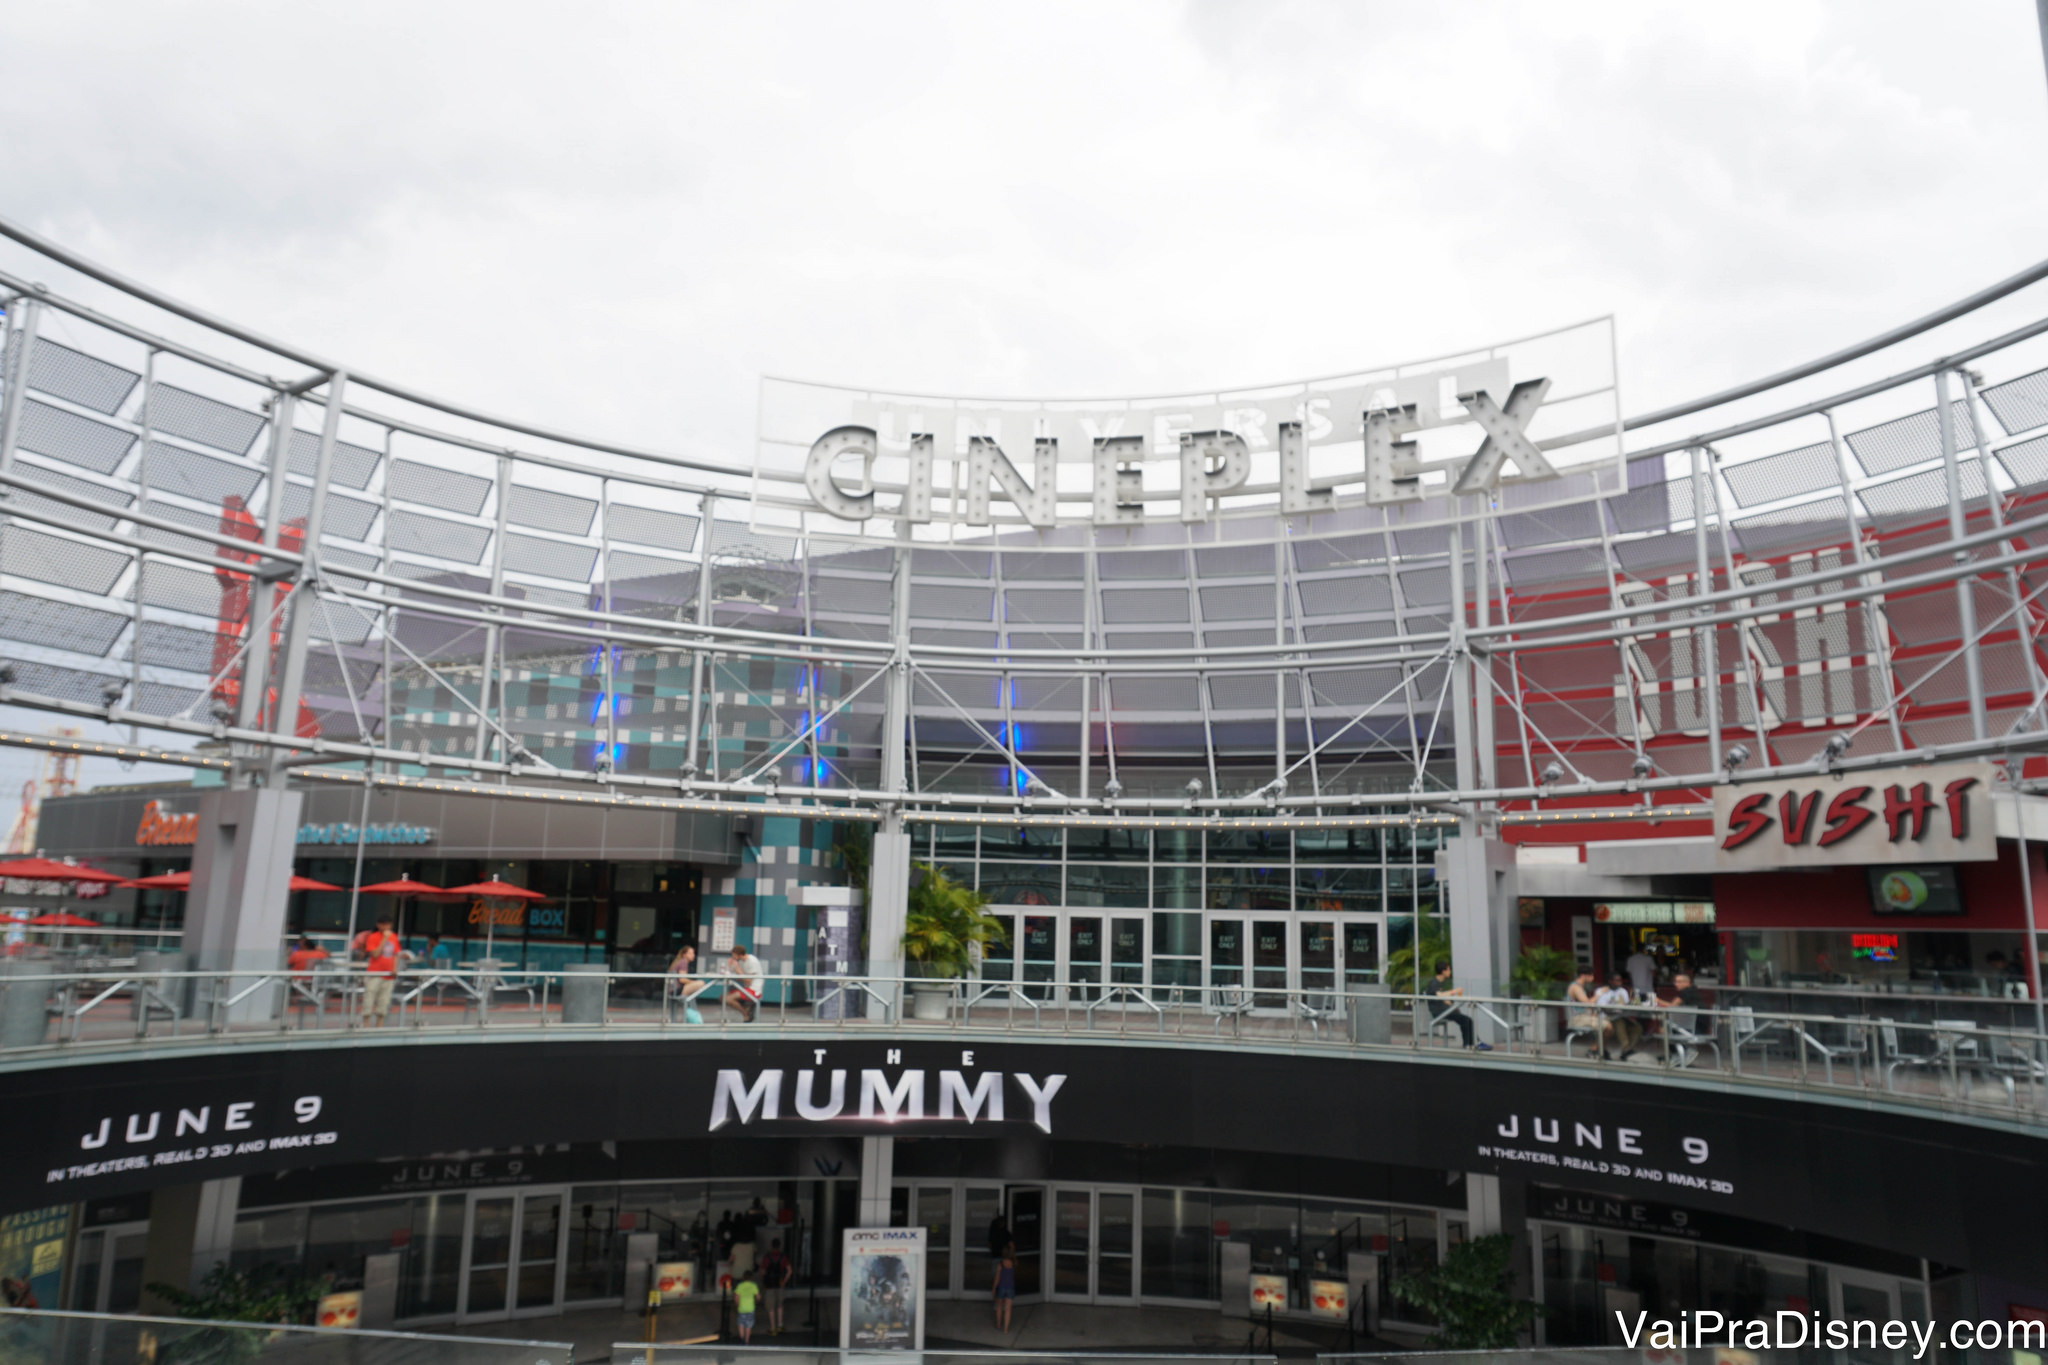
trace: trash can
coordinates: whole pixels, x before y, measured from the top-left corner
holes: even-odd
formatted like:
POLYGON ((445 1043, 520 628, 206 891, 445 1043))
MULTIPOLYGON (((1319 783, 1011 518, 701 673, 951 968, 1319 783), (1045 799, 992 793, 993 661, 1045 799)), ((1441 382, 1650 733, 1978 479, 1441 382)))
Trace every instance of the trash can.
POLYGON ((1392 988, 1382 982, 1354 987, 1348 997, 1352 1041, 1363 1044, 1390 1044, 1392 1040, 1392 988))
POLYGON ((55 965, 47 959, 0 959, 0 1047, 11 1048, 38 1046, 47 1040, 48 1007, 54 988, 53 982, 17 983, 9 978, 49 975, 55 965))
POLYGON ((600 1024, 604 1022, 607 996, 609 967, 604 963, 566 964, 562 969, 561 985, 562 1021, 569 1024, 600 1024))

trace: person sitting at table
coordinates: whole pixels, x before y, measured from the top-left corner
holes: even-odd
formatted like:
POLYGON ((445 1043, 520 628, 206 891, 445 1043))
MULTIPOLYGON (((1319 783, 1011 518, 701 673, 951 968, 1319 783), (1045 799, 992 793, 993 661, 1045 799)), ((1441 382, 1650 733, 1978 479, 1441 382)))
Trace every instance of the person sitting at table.
POLYGON ((1603 1057, 1607 1056, 1606 1040, 1613 1031, 1612 1022, 1604 1013, 1596 1009, 1595 974, 1591 966, 1581 966, 1567 991, 1569 1028, 1592 1033, 1596 1041, 1595 1045, 1603 1057))
MULTIPOLYGON (((1432 1022, 1448 1022, 1458 1029, 1465 1049, 1475 1049, 1473 1022, 1457 1005, 1438 1002, 1464 995, 1463 989, 1451 986, 1451 967, 1448 961, 1440 960, 1435 963, 1434 975, 1422 988, 1421 994, 1433 997, 1429 1005, 1432 1022)), ((1476 1051, 1491 1051, 1491 1046, 1483 1042, 1476 1044, 1476 1051)))
MULTIPOLYGON (((302 974, 310 970, 315 962, 329 959, 329 953, 316 945, 310 937, 302 935, 298 940, 297 945, 288 953, 287 962, 288 970, 294 973, 302 974)), ((302 981, 306 978, 302 975, 298 978, 302 981)))
MULTIPOLYGON (((1607 1021, 1615 1040, 1619 1056, 1624 1058, 1632 1052, 1642 1036, 1643 1028, 1639 1020, 1617 1011, 1612 1013, 1604 1009, 1602 1015, 1607 1021)), ((1594 996, 1594 1004, 1611 1008, 1631 1004, 1634 998, 1629 988, 1628 979, 1622 972, 1611 973, 1608 985, 1594 996)))

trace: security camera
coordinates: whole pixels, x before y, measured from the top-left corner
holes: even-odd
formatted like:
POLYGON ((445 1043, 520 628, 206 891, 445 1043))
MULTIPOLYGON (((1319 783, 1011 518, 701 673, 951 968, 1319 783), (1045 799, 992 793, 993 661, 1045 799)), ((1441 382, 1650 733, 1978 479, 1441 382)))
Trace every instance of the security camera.
POLYGON ((1736 744, 1724 752, 1723 765, 1731 777, 1735 770, 1747 762, 1751 756, 1749 751, 1744 745, 1736 744))
POLYGON ((1654 770, 1654 766, 1645 754, 1638 753, 1634 758, 1631 765, 1631 770, 1634 776, 1639 780, 1648 778, 1654 770))
POLYGON ((1105 785, 1103 790, 1106 798, 1113 801, 1121 797, 1125 788, 1118 778, 1111 777, 1105 785))
POLYGON ((699 766, 695 761, 684 762, 680 771, 683 780, 695 779, 699 771, 699 766))
POLYGON ((12 663, 0 663, 0 686, 12 685, 16 678, 16 669, 12 663))
POLYGON ((216 696, 209 706, 210 713, 218 723, 225 725, 234 717, 234 709, 225 698, 216 696))
POLYGON ((124 679, 110 678, 101 683, 100 691, 104 704, 110 708, 116 705, 128 688, 128 682, 124 679))
POLYGON ((1839 733, 1826 740, 1825 751, 1830 760, 1838 760, 1846 754, 1853 745, 1853 737, 1847 733, 1839 733))
POLYGON ((1562 780, 1565 775, 1563 768, 1556 762, 1552 761, 1543 768, 1541 775, 1543 785, 1548 786, 1555 785, 1562 780))

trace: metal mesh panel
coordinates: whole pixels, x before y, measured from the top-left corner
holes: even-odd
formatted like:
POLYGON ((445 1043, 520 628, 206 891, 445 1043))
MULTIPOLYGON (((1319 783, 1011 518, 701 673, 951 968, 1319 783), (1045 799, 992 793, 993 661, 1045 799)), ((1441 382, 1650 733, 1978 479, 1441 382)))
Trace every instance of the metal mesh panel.
POLYGON ((109 593, 129 562, 127 553, 49 534, 25 525, 8 526, 0 543, 0 571, 103 596, 109 593))
POLYGON ((1182 587, 1167 588, 1106 590, 1101 592, 1102 618, 1106 623, 1158 623, 1183 622, 1190 619, 1187 589, 1182 587))
POLYGON ((1847 512, 1843 499, 1838 495, 1816 502, 1732 522, 1740 545, 1746 553, 1756 554, 1788 546, 1808 547, 1839 543, 1848 539, 1847 512))
POLYGON ((32 353, 28 387, 111 416, 115 414, 142 378, 137 373, 39 336, 32 353))
POLYGON ((1721 470, 1738 505, 1751 506, 1840 486, 1840 477, 1833 442, 1821 442, 1738 464, 1724 464, 1721 470))
POLYGON ((1239 585, 1199 588, 1202 614, 1205 621, 1272 619, 1275 614, 1275 594, 1271 584, 1239 585))
POLYGON ((1212 647, 1260 646, 1274 643, 1275 632, 1270 622, 1262 626, 1249 629, 1241 628, 1205 628, 1203 635, 1205 643, 1212 647))
POLYGON ((1408 606, 1415 607, 1444 605, 1450 601, 1450 569, 1446 566, 1442 568, 1424 568, 1403 570, 1400 575, 1403 596, 1408 606))
POLYGON ((1397 667, 1319 670, 1310 674, 1312 694, 1317 705, 1406 711, 1406 689, 1402 685, 1402 671, 1397 667))
MULTIPOLYGON (((1929 470, 1879 485, 1862 488, 1860 493, 1861 500, 1875 518, 1886 519, 1939 509, 1945 512, 1948 503, 1947 478, 1944 470, 1929 470)), ((1984 497, 1985 488, 1980 464, 1973 459, 1958 466, 1958 482, 1964 502, 1984 497)))
POLYGON ((1083 555, 1007 550, 1001 553, 1001 573, 1006 582, 1053 580, 1081 580, 1085 574, 1083 555))
POLYGON ((1080 591, 1068 589, 1031 589, 1005 588, 1004 616, 1007 621, 1042 624, 1080 623, 1085 619, 1083 596, 1080 591))
POLYGON ((237 496, 247 501, 254 493, 262 477, 262 471, 254 465, 233 462, 151 440, 145 453, 148 471, 148 482, 152 490, 177 494, 217 505, 225 496, 237 496))
POLYGON ((609 576, 614 582, 655 577, 687 576, 688 590, 694 596, 697 571, 697 565, 687 561, 670 559, 615 549, 609 553, 609 576))
POLYGON ((513 586, 525 600, 566 607, 587 608, 591 605, 591 592, 587 589, 582 591, 521 583, 513 586))
POLYGON ((981 649, 993 654, 997 651, 997 633, 992 630, 970 630, 923 626, 911 628, 912 643, 951 647, 981 649))
MULTIPOLYGON (((323 508, 322 534, 331 534, 359 542, 367 540, 381 507, 376 503, 339 494, 330 489, 323 508)), ((305 517, 310 509, 311 489, 304 485, 288 484, 285 494, 284 515, 287 520, 305 517)))
MULTIPOLYGON (((1270 715, 1275 704, 1277 694, 1272 676, 1246 675, 1231 675, 1210 679, 1211 705, 1218 710, 1258 710, 1270 715)), ((1300 707, 1299 685, 1293 675, 1282 678, 1282 707, 1297 711, 1300 707)))
POLYGON ((461 472, 403 459, 393 459, 386 484, 393 497, 410 502, 421 503, 472 516, 479 515, 494 485, 492 480, 461 472))
POLYGON ((327 545, 324 536, 320 559, 324 565, 330 568, 340 567, 367 570, 380 570, 381 556, 327 545))
POLYGON ((1384 561, 1387 557, 1387 542, 1385 536, 1378 534, 1331 537, 1325 540, 1297 542, 1294 546, 1296 572, 1307 573, 1341 567, 1352 567, 1357 564, 1384 561))
POLYGON ((145 563, 142 572, 142 599, 146 605, 206 616, 215 616, 219 612, 222 592, 220 583, 212 572, 159 561, 145 563))
POLYGON ((145 619, 140 625, 136 640, 124 654, 125 658, 135 658, 138 654, 143 664, 205 674, 211 671, 216 632, 145 619))
POLYGON ((1695 561, 1694 541, 1689 534, 1651 537, 1637 540, 1617 542, 1613 547, 1616 562, 1632 576, 1643 579, 1660 579, 1692 571, 1695 561))
POLYGON ((1601 534, 1599 503, 1583 502, 1571 505, 1499 516, 1496 524, 1504 546, 1518 548, 1598 538, 1601 534))
POLYGON ((1671 485, 1660 480, 1605 499, 1615 531, 1622 534, 1667 530, 1672 519, 1671 485))
POLYGON ((612 539, 683 552, 690 550, 696 539, 699 520, 697 516, 635 506, 612 503, 607 510, 607 530, 612 539))
MULTIPOLYGON (((164 520, 175 521, 211 532, 219 532, 220 522, 219 514, 165 502, 152 497, 144 508, 147 514, 164 520)), ((219 552, 215 544, 151 527, 143 527, 140 533, 142 539, 153 545, 182 550, 209 558, 216 558, 219 552)))
POLYGON ((1079 707, 1081 690, 1078 677, 1036 674, 1016 676, 1012 685, 1012 708, 1017 711, 1062 710, 1072 713, 1079 707))
POLYGON ((853 578, 834 575, 819 574, 814 576, 812 590, 816 607, 822 611, 847 612, 886 616, 890 613, 891 595, 890 583, 883 580, 853 578))
POLYGON ((169 384, 158 382, 151 387, 148 400, 151 429, 239 455, 246 456, 265 425, 265 417, 169 384))
POLYGON ((1120 711, 1198 711, 1201 705, 1197 677, 1187 674, 1177 675, 1119 675, 1110 682, 1113 709, 1120 711))
POLYGON ((104 702, 103 686, 110 682, 127 680, 118 674, 77 670, 30 660, 17 660, 12 662, 16 673, 13 686, 24 692, 77 702, 100 704, 104 702))
MULTIPOLYGON (((337 439, 330 466, 330 483, 361 490, 367 487, 383 457, 380 451, 337 439)), ((289 472, 311 479, 317 475, 319 435, 295 428, 290 439, 289 472)))
POLYGON ((23 404, 17 440, 21 448, 102 474, 112 474, 138 439, 132 433, 30 399, 23 404))
POLYGON ((1099 553, 1097 561, 1098 579, 1109 580, 1152 579, 1184 579, 1187 574, 1186 551, 1175 549, 1110 552, 1099 553))
POLYGON ((2048 369, 2041 369, 1984 389, 1980 393, 2001 426, 2008 432, 2017 434, 2048 422, 2048 369))
POLYGON ((1079 650, 1083 645, 1083 635, 1077 632, 1032 630, 1011 628, 1007 636, 1009 648, 1020 650, 1079 650))
POLYGON ((1171 649, 1180 650, 1193 650, 1195 642, 1194 632, 1190 631, 1158 630, 1136 631, 1113 631, 1104 633, 1103 643, 1106 648, 1113 650, 1171 649))
MULTIPOLYGON (((1411 559, 1447 555, 1449 547, 1447 526, 1437 525, 1410 530, 1395 529, 1394 540, 1398 553, 1404 558, 1411 559)), ((1418 516, 1442 516, 1441 499, 1431 500, 1437 506, 1424 505, 1418 516)))
POLYGON ((1391 584, 1384 573, 1368 572, 1339 578, 1301 580, 1298 584, 1303 614, 1313 616, 1385 612, 1393 609, 1391 584))
POLYGON ((309 623, 313 637, 320 641, 330 641, 353 646, 366 644, 375 630, 376 615, 374 611, 344 602, 313 598, 309 623))
POLYGON ((510 488, 507 515, 508 522, 537 529, 579 536, 588 534, 599 506, 595 500, 562 492, 514 483, 510 488))
POLYGON ((126 626, 129 618, 112 612, 10 591, 0 591, 0 638, 102 658, 112 648, 126 626))
POLYGON ((1306 623, 1301 630, 1303 640, 1314 643, 1338 640, 1362 640, 1394 637, 1399 633, 1396 622, 1388 616, 1367 620, 1306 623))
POLYGON ((587 582, 595 566, 597 549, 593 546, 575 544, 508 532, 504 549, 504 565, 508 570, 575 582, 587 582))
POLYGON ((389 519, 389 542, 394 550, 475 564, 481 561, 492 534, 489 528, 403 510, 394 510, 389 519))
MULTIPOLYGON (((352 696, 359 701, 366 697, 380 670, 380 664, 369 658, 350 658, 345 653, 339 661, 332 649, 323 647, 308 653, 303 686, 308 694, 345 700, 352 696)), ((354 733, 354 721, 351 713, 344 722, 348 733, 354 733)))
POLYGON ((753 531, 744 523, 714 520, 707 548, 714 555, 731 558, 787 561, 795 558, 796 542, 794 537, 753 531))
POLYGON ((913 574, 919 576, 988 580, 992 575, 992 555, 987 552, 963 551, 927 548, 914 548, 911 557, 913 574))
POLYGON ((2002 448, 1995 453, 1996 458, 2017 486, 2025 488, 2048 480, 2048 435, 2002 448))
POLYGON ((913 582, 910 589, 910 610, 912 615, 925 618, 965 621, 984 621, 992 619, 993 588, 962 585, 939 585, 913 582))
POLYGON ((191 713, 200 699, 205 695, 201 690, 144 678, 137 695, 136 708, 146 713, 161 715, 183 715, 191 713))
MULTIPOLYGON (((125 491, 19 461, 12 470, 17 477, 38 482, 77 496, 81 496, 124 509, 133 503, 133 495, 125 491)), ((8 504, 17 509, 34 509, 61 518, 65 525, 111 532, 117 520, 114 516, 90 513, 73 506, 18 489, 9 490, 8 504)))
MULTIPOLYGON (((1886 473, 1941 456, 1938 416, 1934 407, 1849 434, 1846 439, 1865 469, 1874 474, 1886 473)), ((1973 448, 1968 405, 1961 401, 1951 401, 1956 444, 1959 450, 1973 448)))
POLYGON ((1276 560, 1271 547, 1260 545, 1241 545, 1195 550, 1196 573, 1203 578, 1254 576, 1271 577, 1275 570, 1276 560))
POLYGON ((1504 559, 1510 583, 1518 587, 1572 581, 1607 581, 1608 563, 1600 546, 1591 546, 1524 554, 1504 559))

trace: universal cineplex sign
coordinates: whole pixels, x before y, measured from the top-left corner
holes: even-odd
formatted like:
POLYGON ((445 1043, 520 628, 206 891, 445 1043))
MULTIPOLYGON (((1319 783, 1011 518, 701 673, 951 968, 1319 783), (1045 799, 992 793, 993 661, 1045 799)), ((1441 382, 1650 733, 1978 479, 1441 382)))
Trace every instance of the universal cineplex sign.
POLYGON ((1226 495, 1277 493, 1278 511, 1290 515, 1331 510, 1340 489, 1361 487, 1368 504, 1412 502, 1444 486, 1424 487, 1423 475, 1440 471, 1454 490, 1466 494, 1510 482, 1556 478, 1558 471, 1526 431, 1551 388, 1548 378, 1509 383, 1507 361, 1496 358, 1323 391, 1182 406, 1069 404, 1032 408, 876 401, 854 403, 854 420, 819 435, 806 454, 801 478, 813 505, 843 521, 860 523, 881 515, 902 522, 989 525, 994 502, 1006 504, 1016 519, 1039 529, 1061 524, 1123 525, 1146 521, 1148 502, 1174 505, 1182 522, 1206 521, 1226 495), (1409 434, 1459 424, 1477 428, 1472 453, 1425 459, 1409 434), (1253 484, 1254 459, 1274 459, 1276 483, 1253 484), (1310 450, 1330 446, 1348 447, 1311 474, 1310 450), (1063 467, 1086 466, 1085 477, 1062 478, 1063 467), (1087 506, 1086 514, 1062 513, 1062 506, 1087 506))
POLYGON ((1997 857, 1992 766, 1985 763, 1950 763, 1810 776, 1719 787, 1715 793, 1716 866, 1725 871, 1793 866, 1860 865, 1989 861, 1997 857))

